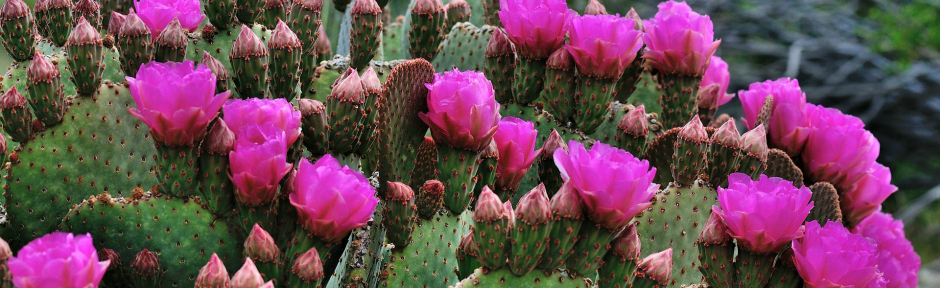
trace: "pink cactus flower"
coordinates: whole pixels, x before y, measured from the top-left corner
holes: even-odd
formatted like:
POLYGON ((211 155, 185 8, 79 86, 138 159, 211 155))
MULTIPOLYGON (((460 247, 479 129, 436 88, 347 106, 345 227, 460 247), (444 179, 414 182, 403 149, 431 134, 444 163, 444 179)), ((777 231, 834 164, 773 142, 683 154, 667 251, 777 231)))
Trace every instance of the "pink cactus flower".
POLYGON ((715 52, 722 41, 714 39, 713 24, 708 15, 701 15, 693 11, 686 4, 667 1, 659 5, 660 10, 654 17, 644 23, 646 33, 642 38, 647 47, 644 53, 643 58, 648 60, 652 67, 662 73, 699 76, 704 74, 710 62, 710 58, 715 52))
POLYGON ((259 99, 254 98, 245 100, 234 99, 225 103, 222 108, 225 122, 229 125, 230 129, 237 134, 244 126, 271 124, 285 132, 286 138, 285 144, 289 147, 294 144, 300 135, 300 123, 301 115, 300 111, 294 109, 292 105, 282 98, 276 99, 259 99))
POLYGON ((775 81, 768 80, 764 82, 752 83, 748 90, 738 92, 738 97, 741 102, 745 116, 744 124, 750 129, 756 127, 757 118, 766 98, 773 96, 772 114, 769 123, 765 124, 769 134, 768 140, 773 146, 782 150, 793 156, 798 154, 802 151, 810 132, 810 122, 805 112, 806 108, 806 95, 802 91, 797 80, 788 78, 781 78, 775 81))
POLYGON ((518 187, 527 171, 541 152, 541 149, 535 150, 536 141, 538 132, 535 128, 532 122, 527 121, 512 117, 507 117, 500 119, 500 124, 498 129, 493 138, 499 153, 497 166, 496 187, 502 189, 515 191, 518 187))
POLYGON ((508 37, 515 46, 519 56, 528 59, 546 59, 556 50, 560 48, 564 43, 567 31, 568 19, 578 14, 572 10, 568 9, 566 2, 562 0, 499 0, 500 8, 498 15, 508 37))
POLYGON ((886 287, 886 282, 877 266, 878 262, 876 245, 875 241, 860 235, 852 234, 840 222, 828 221, 823 228, 816 220, 805 224, 805 234, 802 238, 792 241, 792 247, 794 254, 794 263, 801 277, 809 287, 821 288, 836 287, 870 287, 875 288, 886 287))
POLYGON ((810 135, 802 155, 805 167, 804 173, 810 174, 811 179, 830 182, 841 191, 849 191, 871 169, 880 152, 880 143, 868 130, 851 126, 843 126, 841 127, 830 127, 823 129, 814 129, 810 135))
POLYGON ((138 1, 134 1, 134 7, 138 16, 144 22, 151 32, 151 36, 155 38, 176 18, 178 18, 182 27, 191 33, 196 31, 200 24, 206 17, 201 10, 202 6, 199 0, 142 0, 138 1))
POLYGON ((290 172, 292 165, 286 162, 287 152, 285 132, 270 124, 264 125, 251 125, 243 127, 236 134, 236 142, 234 148, 229 154, 231 178, 236 189, 236 199, 240 204, 248 206, 258 206, 275 201, 278 185, 281 179, 290 172))
POLYGON ((603 79, 619 79, 623 72, 635 59, 638 51, 643 45, 641 39, 643 32, 636 30, 634 20, 620 17, 616 15, 593 15, 577 16, 569 18, 569 33, 570 41, 566 44, 566 48, 571 54, 578 66, 580 73, 603 79))
POLYGON ((90 234, 78 235, 61 232, 54 232, 32 241, 18 251, 17 255, 9 259, 8 265, 14 285, 21 288, 93 288, 98 286, 110 263, 110 260, 100 262, 90 234))
POLYGON ((730 77, 728 64, 718 56, 712 56, 710 63, 704 74, 699 90, 700 98, 698 104, 699 107, 715 108, 725 104, 735 97, 735 95, 726 93, 730 83, 730 77))
POLYGON ((886 288, 916 288, 918 283, 918 275, 921 265, 921 259, 915 252, 911 243, 905 236, 903 223, 899 220, 895 220, 891 215, 878 211, 866 218, 853 228, 854 233, 873 239, 877 243, 876 255, 878 267, 884 274, 884 278, 888 281, 886 288))
POLYGON ((868 171, 857 181, 852 183, 851 188, 840 193, 839 201, 843 215, 848 223, 858 223, 876 211, 880 209, 881 204, 899 188, 891 184, 891 173, 888 168, 878 163, 874 163, 868 171))
POLYGON ((375 190, 371 185, 368 179, 360 173, 340 164, 336 159, 327 154, 314 164, 310 164, 305 158, 301 160, 295 185, 295 191, 289 195, 290 202, 298 210, 300 222, 306 230, 328 242, 335 242, 346 236, 352 230, 366 225, 371 219, 378 200, 375 196, 375 190))
POLYGON ((229 90, 216 95, 216 78, 206 66, 201 65, 196 68, 191 60, 180 63, 170 62, 166 63, 152 62, 142 65, 136 77, 126 77, 136 108, 127 109, 129 113, 142 121, 150 128, 150 132, 156 142, 168 146, 193 146, 205 137, 208 125, 217 115, 223 104, 230 96, 229 90))
POLYGON ((718 201, 721 206, 714 206, 712 211, 720 217, 727 227, 729 235, 737 240, 739 246, 753 253, 769 254, 777 252, 792 240, 802 236, 802 225, 813 206, 811 201, 812 193, 806 186, 799 188, 793 186, 792 182, 776 177, 769 178, 765 175, 761 175, 759 180, 753 181, 748 175, 741 173, 735 173, 729 176, 728 188, 718 188, 718 201))
POLYGON ((441 74, 436 74, 433 83, 425 84, 429 90, 427 99, 430 112, 425 113, 421 112, 418 116, 429 126, 434 140, 439 144, 443 144, 453 148, 475 151, 481 151, 488 145, 497 130, 500 118, 499 110, 500 106, 495 100, 493 84, 480 72, 470 71, 461 72, 455 69, 441 74))
POLYGON ((594 222, 612 230, 617 230, 628 224, 635 215, 651 205, 649 201, 660 186, 652 183, 656 170, 648 161, 638 159, 629 153, 597 141, 590 150, 586 150, 582 143, 572 140, 569 144, 569 152, 562 149, 556 150, 553 157, 562 177, 571 187, 577 191, 584 202, 587 214, 594 222))

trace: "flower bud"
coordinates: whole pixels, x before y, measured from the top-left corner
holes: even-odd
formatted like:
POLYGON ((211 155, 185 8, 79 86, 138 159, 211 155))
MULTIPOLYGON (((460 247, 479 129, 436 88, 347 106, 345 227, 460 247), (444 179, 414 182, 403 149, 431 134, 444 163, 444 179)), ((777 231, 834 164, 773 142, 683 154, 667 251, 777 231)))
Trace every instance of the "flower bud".
POLYGON ((255 224, 244 244, 246 256, 253 259, 257 262, 264 262, 268 263, 276 261, 280 252, 272 236, 257 224, 255 224))
POLYGON ((769 149, 767 145, 766 135, 766 131, 763 125, 758 125, 757 127, 747 132, 742 135, 742 149, 749 155, 765 160, 769 152, 769 149))
POLYGON ((205 140, 204 152, 220 155, 227 155, 234 148, 235 142, 235 134, 225 123, 223 119, 217 119, 215 123, 209 131, 205 140))
POLYGON ((741 136, 738 131, 734 120, 730 118, 730 120, 726 122, 712 135, 711 140, 713 144, 718 144, 728 148, 737 149, 741 148, 742 142, 741 136))
POLYGON ((661 285, 667 285, 671 279, 673 261, 672 257, 673 253, 672 247, 664 251, 652 254, 639 261, 637 265, 637 274, 642 275, 646 278, 652 280, 661 285))
POLYGON ((257 288, 262 285, 264 285, 264 282, 262 276, 251 259, 247 257, 244 264, 233 276, 231 280, 232 288, 257 288))
POLYGON ((547 223, 552 217, 552 212, 549 200, 544 185, 539 184, 521 198, 515 210, 518 218, 527 224, 532 225, 538 225, 547 223))
POLYGON ((306 252, 302 254, 296 259, 294 261, 291 268, 291 273, 301 279, 307 282, 314 282, 324 278, 324 273, 322 263, 319 254, 315 248, 311 248, 306 252))
POLYGON ((496 57, 514 54, 514 48, 512 44, 509 39, 501 29, 495 29, 493 32, 485 50, 485 57, 496 57))
POLYGON ((721 219, 720 215, 713 211, 707 221, 697 241, 708 245, 727 243, 733 239, 729 236, 727 227, 721 219))
POLYGON ((217 254, 213 253, 208 263, 200 269, 199 273, 195 281, 195 288, 231 288, 231 280, 225 266, 220 259, 217 254))
POLYGON ((605 6, 602 4, 597 0, 589 0, 589 2, 584 11, 584 15, 607 15, 608 13, 605 6))
POLYGON ((126 15, 119 13, 116 11, 112 11, 110 19, 107 30, 107 34, 115 37, 119 36, 121 29, 124 24, 126 19, 126 15))

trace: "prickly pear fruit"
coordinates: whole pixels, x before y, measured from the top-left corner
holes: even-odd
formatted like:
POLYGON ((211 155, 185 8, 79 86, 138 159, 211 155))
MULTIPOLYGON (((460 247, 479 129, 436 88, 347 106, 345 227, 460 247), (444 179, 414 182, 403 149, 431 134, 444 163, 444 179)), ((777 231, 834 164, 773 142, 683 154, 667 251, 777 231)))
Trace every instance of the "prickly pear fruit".
POLYGON ((439 49, 439 45, 445 36, 447 31, 444 31, 444 27, 446 14, 441 0, 418 0, 411 11, 411 28, 408 32, 409 53, 414 58, 423 58, 429 61, 433 60, 439 49))
POLYGON ((98 31, 93 27, 83 18, 81 18, 72 32, 65 44, 68 55, 67 59, 72 75, 72 82, 74 83, 76 91, 79 95, 90 95, 96 92, 100 86, 104 67, 103 63, 104 51, 101 37, 98 31))
POLYGON ((269 67, 271 75, 270 87, 270 91, 272 98, 283 98, 290 102, 296 95, 295 89, 299 80, 300 59, 302 55, 302 44, 295 33, 289 29, 286 23, 282 21, 278 21, 276 26, 267 45, 271 55, 271 61, 272 65, 269 67))
POLYGON ((508 264, 510 269, 513 274, 521 276, 532 270, 539 262, 548 244, 550 234, 553 228, 551 206, 544 185, 539 184, 519 200, 516 210, 517 223, 510 233, 511 249, 508 264))
POLYGON ((2 114, 3 124, 3 128, 6 133, 10 135, 11 139, 16 142, 21 143, 25 142, 31 139, 33 130, 32 115, 26 104, 26 98, 18 92, 16 87, 14 86, 3 95, 0 99, 0 114, 2 114))
POLYGON ((6 1, 0 9, 0 36, 4 47, 9 55, 16 61, 24 61, 29 60, 32 55, 34 43, 33 30, 35 23, 34 19, 27 4, 21 0, 6 1))
POLYGON ((154 39, 154 53, 153 60, 159 62, 183 62, 186 56, 186 50, 189 43, 186 30, 184 30, 177 17, 154 39))
POLYGON ((66 107, 64 92, 64 86, 61 84, 60 75, 57 65, 46 59, 44 56, 37 52, 34 56, 27 69, 27 94, 30 105, 38 120, 48 127, 61 122, 64 116, 66 107))
POLYGON ((121 67, 125 74, 130 77, 135 77, 141 65, 150 62, 153 56, 153 44, 150 30, 135 12, 131 11, 126 17, 117 39, 118 46, 121 56, 121 67))
MULTIPOLYGON (((266 80, 268 68, 268 51, 261 40, 248 26, 242 25, 238 37, 232 45, 232 51, 230 55, 231 66, 234 71, 234 87, 240 98, 244 99, 251 98, 266 98, 266 80)), ((248 2, 259 2, 254 0, 248 2)))
POLYGON ((383 29, 382 16, 382 10, 375 0, 357 0, 353 5, 351 12, 352 18, 352 27, 350 30, 350 67, 356 69, 364 69, 375 56, 380 47, 380 33, 383 29))

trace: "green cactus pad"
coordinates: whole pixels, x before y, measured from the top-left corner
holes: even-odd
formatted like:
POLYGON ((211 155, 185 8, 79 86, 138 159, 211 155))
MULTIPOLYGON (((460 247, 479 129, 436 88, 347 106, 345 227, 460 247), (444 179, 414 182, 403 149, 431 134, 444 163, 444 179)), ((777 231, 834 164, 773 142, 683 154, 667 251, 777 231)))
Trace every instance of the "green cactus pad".
POLYGON ((383 57, 386 59, 406 59, 406 52, 400 43, 403 41, 402 26, 404 17, 400 17, 384 26, 383 37, 382 41, 383 57))
POLYGON ((436 71, 444 71, 453 69, 455 67, 462 71, 470 70, 483 71, 485 63, 485 50, 493 31, 492 27, 486 26, 479 28, 470 23, 464 22, 455 25, 441 44, 440 51, 434 59, 433 63, 436 71))
POLYGON ((118 196, 128 196, 133 187, 150 187, 158 182, 152 171, 156 163, 156 150, 145 125, 127 112, 127 108, 135 106, 127 87, 106 83, 94 96, 72 99, 72 103, 62 123, 35 135, 35 140, 29 142, 17 153, 19 161, 11 164, 5 193, 8 227, 3 230, 3 238, 8 239, 13 247, 18 247, 35 238, 54 230, 71 206, 103 191, 118 196))
POLYGON ((91 233, 96 247, 113 249, 121 255, 122 262, 128 264, 134 260, 134 256, 143 249, 147 249, 159 255, 161 267, 169 277, 164 277, 164 287, 189 287, 193 285, 200 268, 207 263, 211 255, 215 253, 222 259, 230 271, 236 271, 241 259, 241 242, 236 239, 224 221, 218 221, 196 201, 165 197, 149 197, 141 190, 136 190, 132 198, 112 199, 106 194, 87 198, 78 205, 70 210, 59 226, 59 230, 75 233, 91 233))
POLYGON ((681 128, 677 127, 669 130, 655 138, 649 145, 645 154, 642 158, 648 160, 652 166, 657 168, 657 172, 654 179, 654 183, 668 183, 674 180, 673 179, 670 166, 672 162, 675 150, 675 143, 677 140, 677 136, 681 128))
POLYGON ((777 149, 770 149, 766 163, 767 166, 763 174, 773 177, 779 177, 792 182, 795 187, 802 187, 804 179, 802 171, 795 164, 789 156, 784 151, 777 149))
POLYGON ((698 268, 698 261, 699 251, 695 243, 711 212, 711 206, 717 204, 717 194, 714 188, 709 187, 705 181, 698 180, 689 187, 678 188, 672 184, 656 194, 654 204, 635 218, 637 227, 637 231, 640 236, 643 258, 653 253, 671 248, 674 250, 672 279, 671 287, 696 283, 701 283, 703 277, 698 268))
POLYGON ((383 143, 376 147, 379 154, 378 169, 381 178, 379 194, 383 195, 388 181, 396 181, 404 183, 409 183, 417 154, 428 128, 426 124, 418 117, 418 112, 427 112, 427 88, 425 84, 433 81, 434 70, 430 63, 422 59, 404 61, 389 73, 379 105, 375 135, 376 139, 382 139, 383 143))
MULTIPOLYGON (((203 52, 209 52, 209 54, 221 62, 227 71, 234 76, 235 70, 232 69, 231 62, 229 58, 231 51, 231 47, 238 35, 240 31, 239 29, 230 29, 217 32, 210 40, 200 33, 191 35, 196 35, 187 46, 186 60, 191 60, 199 63, 203 56, 203 52)), ((265 44, 270 37, 272 30, 268 30, 261 25, 252 25, 252 30, 265 44)))
MULTIPOLYGON (((312 99, 325 103, 328 96, 332 90, 332 86, 335 82, 349 67, 347 59, 340 57, 324 62, 317 68, 312 77, 308 83, 302 83, 303 87, 302 98, 312 99)), ((404 61, 392 61, 390 62, 371 62, 371 66, 375 71, 379 77, 380 81, 384 83, 391 70, 404 61)))
POLYGON ((542 287, 565 288, 587 288, 594 287, 591 280, 583 277, 577 277, 573 278, 561 272, 556 272, 547 276, 541 271, 533 271, 521 276, 514 275, 507 269, 503 269, 485 272, 481 268, 476 270, 473 274, 456 285, 455 288, 484 287, 542 287))
POLYGON ((385 265, 382 274, 383 279, 379 280, 379 287, 447 287, 461 281, 457 277, 457 265, 456 250, 463 236, 469 232, 471 215, 469 211, 457 216, 448 212, 441 212, 429 220, 421 218, 415 226, 415 230, 412 234, 412 243, 402 250, 396 248, 385 265))

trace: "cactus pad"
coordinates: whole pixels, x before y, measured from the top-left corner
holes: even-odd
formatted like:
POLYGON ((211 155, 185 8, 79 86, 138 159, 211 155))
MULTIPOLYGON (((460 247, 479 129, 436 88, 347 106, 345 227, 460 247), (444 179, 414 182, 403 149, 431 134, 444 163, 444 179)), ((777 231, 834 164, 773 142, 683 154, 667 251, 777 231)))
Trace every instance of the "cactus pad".
POLYGON ((582 277, 577 277, 573 278, 560 272, 556 272, 550 275, 546 275, 541 272, 531 272, 521 276, 517 276, 513 274, 507 269, 502 269, 494 271, 483 272, 483 268, 479 268, 471 275, 456 285, 455 288, 486 287, 542 287, 565 288, 585 288, 594 287, 590 280, 582 277))
POLYGON ((488 26, 479 28, 468 22, 455 24, 441 45, 441 49, 433 61, 434 66, 436 71, 444 71, 453 69, 455 67, 462 71, 470 70, 483 71, 485 63, 485 50, 494 29, 488 26))
MULTIPOLYGON (((120 254, 123 263, 131 263, 137 253, 146 248, 159 256, 161 265, 167 275, 179 275, 174 277, 165 277, 164 287, 188 287, 192 286, 200 268, 207 262, 213 253, 218 254, 231 272, 236 270, 241 259, 241 242, 236 240, 224 221, 214 220, 212 214, 202 208, 197 201, 163 197, 155 197, 149 196, 141 190, 137 190, 132 197, 113 199, 107 194, 87 198, 68 213, 58 229, 75 233, 91 233, 96 247, 112 249, 120 254)), ((119 288, 121 283, 115 283, 119 288)))
POLYGON ((379 287, 446 287, 458 283, 456 250, 461 240, 462 236, 468 233, 470 229, 469 221, 471 217, 468 211, 458 216, 446 211, 433 216, 431 220, 421 218, 415 225, 411 244, 402 249, 395 248, 382 273, 383 277, 388 277, 379 281, 379 287))
POLYGON ((763 174, 773 177, 779 177, 792 182, 794 186, 799 187, 803 186, 804 177, 802 171, 796 166, 788 155, 784 151, 777 149, 771 149, 767 157, 766 165, 767 166, 763 174))
POLYGON ((654 204, 635 218, 643 254, 642 259, 650 254, 670 248, 674 249, 672 280, 671 287, 677 287, 682 284, 701 283, 703 277, 698 268, 698 259, 699 251, 695 243, 709 216, 713 205, 717 204, 717 192, 702 180, 698 180, 689 187, 678 188, 673 184, 657 193, 654 199, 654 204))

